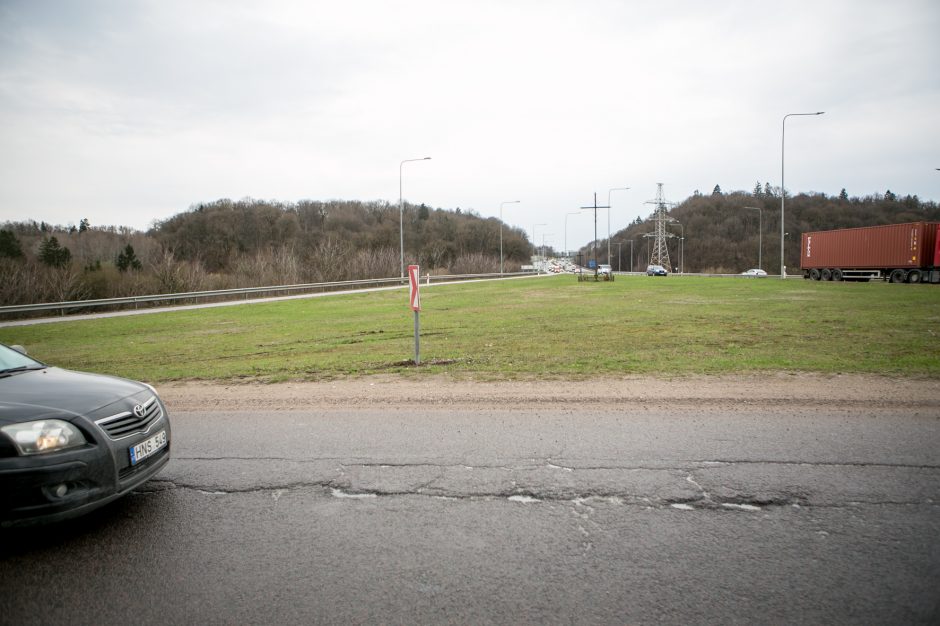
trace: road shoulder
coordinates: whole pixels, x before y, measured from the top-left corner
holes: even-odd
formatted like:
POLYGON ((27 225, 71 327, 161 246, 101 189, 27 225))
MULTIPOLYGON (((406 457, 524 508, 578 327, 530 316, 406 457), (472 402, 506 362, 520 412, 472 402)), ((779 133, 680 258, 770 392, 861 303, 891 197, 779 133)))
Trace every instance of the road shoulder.
POLYGON ((823 375, 780 373, 748 376, 703 376, 670 378, 634 377, 595 379, 586 381, 544 380, 494 382, 436 376, 418 378, 391 376, 378 376, 319 382, 258 383, 176 382, 159 385, 161 396, 172 411, 302 410, 319 407, 448 406, 519 408, 604 406, 621 407, 627 404, 652 407, 692 405, 725 405, 730 409, 763 406, 798 406, 920 408, 940 418, 940 387, 935 380, 894 378, 863 375, 823 375))

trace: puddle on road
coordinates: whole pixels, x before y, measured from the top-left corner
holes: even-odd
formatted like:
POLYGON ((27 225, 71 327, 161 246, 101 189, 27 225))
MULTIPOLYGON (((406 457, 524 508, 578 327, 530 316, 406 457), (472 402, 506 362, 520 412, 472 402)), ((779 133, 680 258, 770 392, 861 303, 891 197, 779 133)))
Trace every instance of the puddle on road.
POLYGON ((348 493, 338 489, 334 488, 331 491, 331 495, 336 498, 353 499, 363 499, 378 498, 377 494, 371 493, 348 493))
POLYGON ((746 511, 761 511, 762 509, 758 506, 746 504, 722 503, 722 507, 732 509, 746 511))
POLYGON ((508 501, 523 503, 537 503, 541 502, 541 500, 530 496, 522 495, 515 495, 508 497, 508 501))

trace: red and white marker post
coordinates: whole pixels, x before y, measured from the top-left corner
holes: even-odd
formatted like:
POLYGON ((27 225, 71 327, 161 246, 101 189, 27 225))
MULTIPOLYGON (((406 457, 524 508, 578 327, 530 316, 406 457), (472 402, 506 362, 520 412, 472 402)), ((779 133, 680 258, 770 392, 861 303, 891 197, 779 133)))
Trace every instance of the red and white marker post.
POLYGON ((420 305, 420 288, 419 265, 408 265, 409 284, 410 288, 409 293, 410 308, 414 311, 414 327, 415 349, 415 364, 420 365, 420 325, 419 316, 421 308, 420 305))

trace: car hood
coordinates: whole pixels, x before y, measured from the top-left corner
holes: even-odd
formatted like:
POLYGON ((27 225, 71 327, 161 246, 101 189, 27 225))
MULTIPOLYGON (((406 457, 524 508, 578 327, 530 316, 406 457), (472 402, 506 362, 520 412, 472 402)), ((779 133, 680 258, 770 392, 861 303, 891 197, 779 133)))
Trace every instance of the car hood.
POLYGON ((89 413, 147 389, 143 384, 115 377, 72 371, 53 367, 40 370, 27 371, 0 379, 0 424, 4 424, 55 417, 69 417, 89 413))

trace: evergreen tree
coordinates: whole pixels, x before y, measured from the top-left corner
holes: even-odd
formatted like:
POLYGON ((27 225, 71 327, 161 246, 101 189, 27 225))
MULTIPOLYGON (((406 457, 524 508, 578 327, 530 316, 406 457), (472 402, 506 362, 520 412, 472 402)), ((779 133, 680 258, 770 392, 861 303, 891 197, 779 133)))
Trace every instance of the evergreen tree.
POLYGON ((24 256, 20 242, 12 230, 0 230, 0 257, 13 258, 21 258, 24 256))
POLYGON ((43 240, 40 249, 39 257, 41 262, 47 266, 60 268, 66 266, 71 260, 71 253, 69 249, 60 245, 56 237, 52 236, 43 240))
POLYGON ((712 195, 722 195, 722 191, 721 190, 720 185, 716 184, 713 190, 712 195))
POLYGON ((849 198, 845 188, 842 188, 842 189, 838 197, 840 201, 848 201, 849 198))
POLYGON ((88 230, 90 224, 87 218, 82 218, 79 225, 79 233, 83 233, 88 230))
POLYGON ((131 244, 127 244, 125 248, 119 253, 115 262, 116 267, 122 272, 125 272, 131 269, 138 271, 142 269, 142 264, 136 256, 135 252, 131 244))
POLYGON ((758 197, 763 196, 762 187, 759 181, 757 181, 755 187, 753 191, 753 196, 758 197))
POLYGON ((766 182, 764 188, 764 195, 767 196, 773 196, 773 190, 769 182, 766 182))

